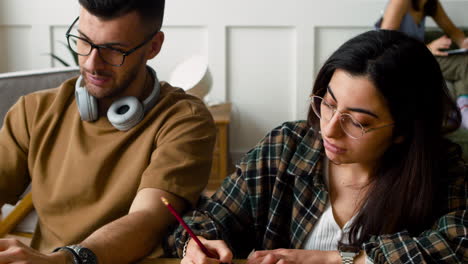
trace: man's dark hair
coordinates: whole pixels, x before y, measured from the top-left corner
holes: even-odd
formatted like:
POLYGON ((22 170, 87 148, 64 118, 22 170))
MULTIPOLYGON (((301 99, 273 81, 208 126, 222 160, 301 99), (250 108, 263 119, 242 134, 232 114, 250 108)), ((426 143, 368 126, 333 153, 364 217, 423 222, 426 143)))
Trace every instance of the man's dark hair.
POLYGON ((165 0, 79 0, 80 5, 93 15, 105 19, 111 19, 122 16, 131 12, 136 11, 140 16, 143 22, 151 31, 160 30, 163 21, 165 2, 165 0))

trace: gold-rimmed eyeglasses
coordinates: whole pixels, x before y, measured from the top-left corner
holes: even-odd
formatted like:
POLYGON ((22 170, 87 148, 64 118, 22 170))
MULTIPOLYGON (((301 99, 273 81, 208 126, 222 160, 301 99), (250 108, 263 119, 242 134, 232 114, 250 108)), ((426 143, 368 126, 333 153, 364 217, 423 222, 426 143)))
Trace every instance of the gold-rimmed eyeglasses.
POLYGON ((79 19, 78 16, 66 32, 66 36, 69 48, 75 53, 80 56, 86 56, 90 55, 93 49, 97 49, 100 57, 104 62, 113 66, 118 67, 122 66, 125 60, 125 58, 149 42, 153 37, 153 36, 159 32, 159 30, 154 32, 146 38, 143 42, 139 44, 135 47, 127 51, 122 50, 113 46, 104 44, 102 45, 98 45, 93 43, 88 39, 71 34, 70 33, 73 27, 79 19))
POLYGON ((369 132, 395 125, 393 123, 371 128, 366 128, 351 115, 348 113, 343 113, 339 112, 335 106, 333 106, 321 97, 320 96, 310 95, 312 109, 319 119, 323 119, 327 121, 331 120, 336 112, 340 113, 339 119, 342 130, 350 137, 354 139, 359 139, 365 134, 369 132))

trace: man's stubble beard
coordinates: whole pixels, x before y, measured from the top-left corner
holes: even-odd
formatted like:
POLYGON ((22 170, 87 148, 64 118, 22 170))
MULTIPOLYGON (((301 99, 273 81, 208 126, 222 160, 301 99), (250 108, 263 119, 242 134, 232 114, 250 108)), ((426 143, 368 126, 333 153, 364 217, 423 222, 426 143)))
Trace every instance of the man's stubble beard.
MULTIPOLYGON (((123 73, 121 80, 117 83, 113 85, 110 89, 108 88, 104 94, 98 95, 92 90, 88 88, 87 82, 86 78, 83 78, 88 93, 97 99, 111 99, 120 97, 130 85, 136 78, 139 72, 139 68, 143 60, 141 56, 139 63, 135 64, 135 66, 129 69, 123 73)), ((82 76, 84 71, 85 70, 80 69, 82 76)), ((104 73, 103 76, 108 76, 109 74, 104 73)), ((99 71, 98 74, 99 76, 99 71)))

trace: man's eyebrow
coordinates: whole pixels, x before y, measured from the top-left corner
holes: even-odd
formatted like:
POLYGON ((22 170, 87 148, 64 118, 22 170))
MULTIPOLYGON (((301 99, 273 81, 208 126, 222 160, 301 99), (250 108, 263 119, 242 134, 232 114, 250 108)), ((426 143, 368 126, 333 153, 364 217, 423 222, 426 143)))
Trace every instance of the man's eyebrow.
MULTIPOLYGON (((97 44, 95 45, 104 46, 118 46, 127 47, 130 45, 123 44, 125 43, 115 42, 114 43, 110 42, 112 43, 97 44)), ((89 37, 80 30, 78 28, 78 31, 82 36, 89 41, 91 41, 89 37)))
MULTIPOLYGON (((378 115, 368 110, 360 108, 345 108, 349 111, 362 113, 367 114, 374 117, 378 119, 379 117, 378 115)), ((327 86, 327 90, 332 97, 337 103, 338 101, 335 96, 329 85, 327 86)))

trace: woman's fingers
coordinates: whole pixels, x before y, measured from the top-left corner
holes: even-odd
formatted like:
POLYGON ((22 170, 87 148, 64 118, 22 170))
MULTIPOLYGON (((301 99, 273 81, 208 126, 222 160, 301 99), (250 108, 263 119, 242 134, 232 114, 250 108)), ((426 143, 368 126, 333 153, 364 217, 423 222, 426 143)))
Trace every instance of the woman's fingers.
POLYGON ((220 240, 208 240, 202 237, 198 237, 201 243, 205 246, 208 251, 218 258, 209 258, 198 245, 194 240, 190 240, 187 246, 186 254, 183 260, 183 264, 219 264, 220 262, 227 263, 232 263, 232 252, 224 241, 220 240))
POLYGON ((219 259, 222 263, 231 263, 232 261, 233 255, 230 249, 225 242, 226 241, 220 240, 206 240, 206 243, 202 241, 210 252, 214 252, 218 255, 219 259))
POLYGON ((248 257, 247 264, 273 264, 277 263, 281 260, 281 256, 276 254, 271 250, 264 250, 262 251, 256 251, 254 252, 248 257))

